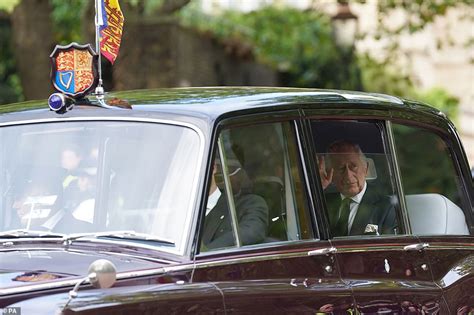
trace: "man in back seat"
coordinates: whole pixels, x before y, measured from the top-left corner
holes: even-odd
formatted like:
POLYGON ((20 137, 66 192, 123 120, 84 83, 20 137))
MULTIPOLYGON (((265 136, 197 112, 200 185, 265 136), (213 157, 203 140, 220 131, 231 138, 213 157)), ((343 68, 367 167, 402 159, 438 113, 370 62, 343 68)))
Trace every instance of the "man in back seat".
POLYGON ((368 162, 364 154, 358 145, 344 140, 340 140, 331 144, 328 149, 327 162, 323 158, 319 159, 319 170, 323 189, 326 189, 333 182, 338 192, 334 193, 325 193, 326 201, 331 228, 333 236, 340 236, 370 234, 394 234, 397 228, 397 223, 395 207, 390 197, 378 193, 375 188, 367 184, 366 177, 368 173, 368 162))

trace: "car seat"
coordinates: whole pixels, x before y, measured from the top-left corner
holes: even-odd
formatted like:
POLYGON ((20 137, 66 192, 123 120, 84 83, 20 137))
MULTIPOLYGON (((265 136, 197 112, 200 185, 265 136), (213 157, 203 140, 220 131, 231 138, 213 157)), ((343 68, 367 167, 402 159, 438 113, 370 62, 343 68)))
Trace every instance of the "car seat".
POLYGON ((405 195, 409 217, 413 233, 420 235, 469 235, 469 231, 463 211, 455 204, 443 195, 432 193, 426 194, 405 195))

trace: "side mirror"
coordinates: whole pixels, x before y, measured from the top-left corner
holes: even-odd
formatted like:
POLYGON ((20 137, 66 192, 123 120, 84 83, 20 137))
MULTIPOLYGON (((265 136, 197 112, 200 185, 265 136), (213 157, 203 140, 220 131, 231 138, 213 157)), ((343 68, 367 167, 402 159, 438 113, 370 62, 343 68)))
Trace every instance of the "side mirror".
POLYGON ((108 260, 104 259, 98 259, 91 263, 88 270, 88 276, 84 278, 77 282, 73 289, 74 290, 69 291, 69 298, 63 307, 63 311, 68 306, 72 299, 76 298, 78 294, 79 287, 82 283, 86 281, 90 281, 91 285, 96 288, 109 288, 115 283, 116 279, 116 268, 114 264, 108 260))

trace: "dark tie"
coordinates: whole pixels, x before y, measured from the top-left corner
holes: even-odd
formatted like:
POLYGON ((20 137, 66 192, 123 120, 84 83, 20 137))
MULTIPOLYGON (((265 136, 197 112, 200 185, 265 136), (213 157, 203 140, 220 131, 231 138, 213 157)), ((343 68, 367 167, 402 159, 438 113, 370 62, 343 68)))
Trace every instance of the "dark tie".
POLYGON ((336 223, 334 229, 334 236, 347 236, 348 234, 348 222, 349 218, 350 208, 351 199, 350 198, 346 198, 342 200, 340 207, 340 214, 339 218, 336 223))

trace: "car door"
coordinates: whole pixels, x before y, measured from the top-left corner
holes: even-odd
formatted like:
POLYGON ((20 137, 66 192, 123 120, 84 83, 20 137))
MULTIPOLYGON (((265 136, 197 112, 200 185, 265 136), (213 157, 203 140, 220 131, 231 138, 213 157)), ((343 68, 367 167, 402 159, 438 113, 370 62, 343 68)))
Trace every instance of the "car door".
POLYGON ((210 170, 221 193, 218 201, 211 202, 216 190, 211 176, 206 194, 210 196, 203 208, 199 250, 196 255, 193 282, 213 282, 223 294, 227 312, 279 313, 324 312, 344 312, 353 310, 353 299, 348 286, 341 280, 330 241, 322 240, 314 222, 312 203, 307 198, 311 196, 306 180, 307 174, 306 167, 300 156, 301 148, 300 129, 297 124, 298 111, 274 114, 265 114, 265 120, 269 123, 259 122, 263 116, 253 117, 251 122, 230 121, 219 131, 210 170), (221 209, 222 199, 226 206, 221 209))
MULTIPOLYGON (((466 314, 474 311, 474 256, 472 180, 469 173, 469 168, 464 157, 462 149, 454 137, 455 133, 447 134, 440 129, 435 129, 424 126, 416 126, 401 122, 393 122, 393 130, 398 164, 402 181, 404 196, 409 215, 412 232, 420 239, 420 243, 424 245, 426 253, 430 261, 430 267, 435 283, 443 289, 443 294, 452 314, 466 314)), ((444 130, 450 130, 450 126, 446 126, 444 130)))
POLYGON ((309 131, 313 140, 315 177, 319 177, 325 200, 328 233, 332 247, 336 249, 336 260, 343 280, 352 290, 358 312, 365 314, 379 313, 396 314, 407 312, 419 312, 436 313, 446 309, 441 290, 432 278, 428 256, 421 241, 410 233, 407 216, 397 196, 401 188, 398 180, 392 152, 390 135, 387 131, 387 123, 382 119, 371 118, 366 112, 352 109, 351 113, 354 117, 329 118, 331 111, 327 111, 324 119, 319 119, 315 112, 307 111, 309 131), (346 197, 350 198, 350 212, 346 219, 342 219, 343 210, 340 205, 346 197), (342 233, 338 227, 340 220, 346 220, 346 225, 342 233))

